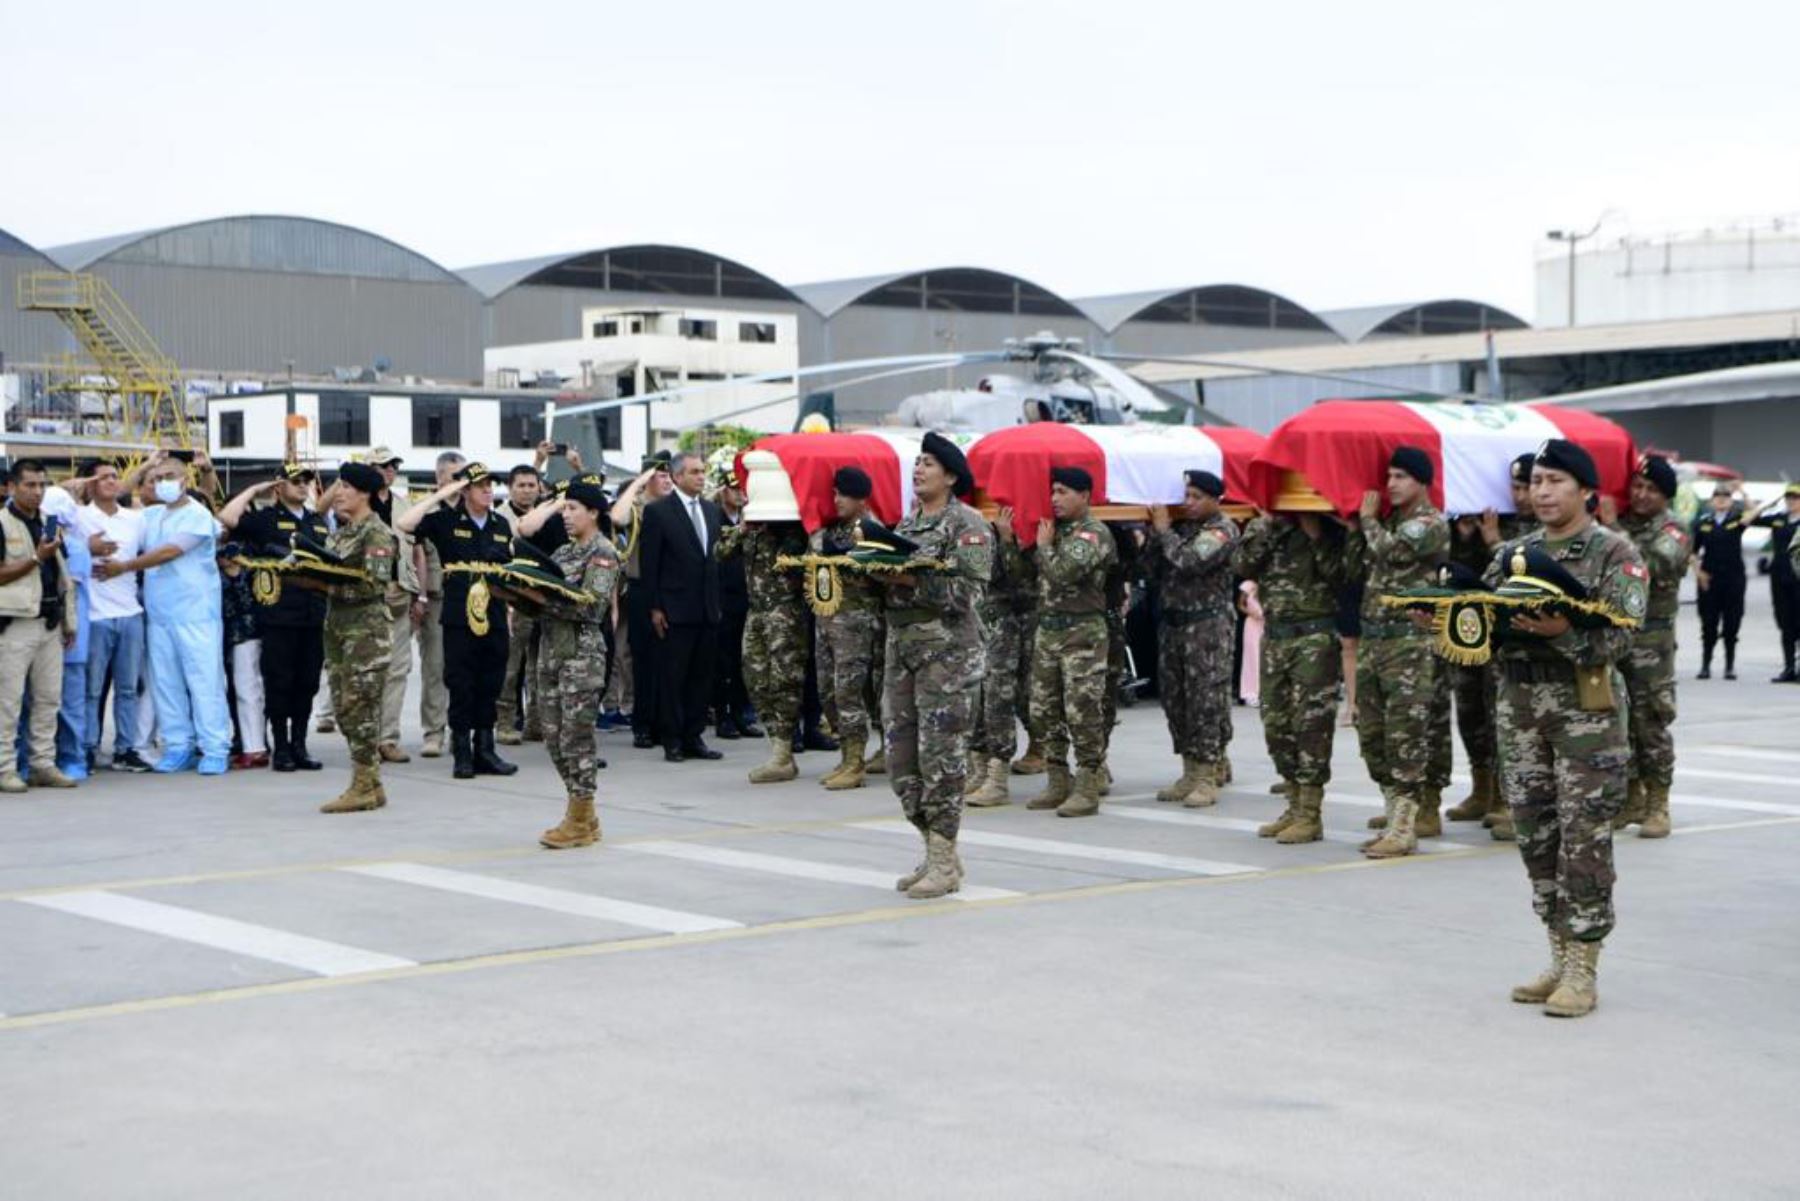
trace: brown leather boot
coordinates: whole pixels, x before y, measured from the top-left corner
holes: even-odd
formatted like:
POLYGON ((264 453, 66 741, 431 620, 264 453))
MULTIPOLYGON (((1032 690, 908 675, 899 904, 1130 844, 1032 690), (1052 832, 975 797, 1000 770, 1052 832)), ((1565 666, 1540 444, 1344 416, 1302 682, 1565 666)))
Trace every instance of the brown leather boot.
POLYGON ((1069 796, 1056 810, 1057 816, 1067 818, 1085 817, 1098 814, 1101 805, 1100 794, 1101 784, 1100 769, 1081 768, 1076 774, 1074 784, 1069 796))
POLYGON ((1010 804, 1008 761, 1002 758, 990 758, 987 762, 981 786, 977 791, 966 798, 966 804, 972 807, 1002 807, 1010 804))
POLYGON ((1217 803, 1220 791, 1219 768, 1218 763, 1202 762, 1196 782, 1191 790, 1181 801, 1185 808, 1198 808, 1211 807, 1217 803))
POLYGON ((1612 828, 1616 831, 1644 821, 1648 815, 1646 785, 1642 779, 1634 778, 1629 781, 1627 797, 1619 813, 1612 821, 1612 828))
POLYGON ((849 740, 839 743, 843 761, 842 766, 824 781, 824 787, 828 790, 846 790, 864 787, 865 780, 865 744, 859 740, 849 740))
POLYGON ((1185 798, 1197 782, 1201 763, 1191 756, 1182 756, 1183 768, 1182 774, 1174 783, 1157 791, 1155 795, 1155 801, 1166 803, 1178 802, 1185 798))
POLYGON ((1030 775, 1043 774, 1046 770, 1046 762, 1041 748, 1035 738, 1028 740, 1028 745, 1023 755, 1010 766, 1011 774, 1030 775))
POLYGON ((1276 835, 1276 842, 1283 845, 1293 845, 1322 840, 1324 835, 1322 812, 1324 790, 1322 785, 1298 785, 1296 804, 1299 812, 1296 820, 1276 835))
POLYGON ((571 796, 568 801, 564 818, 558 826, 544 832, 540 837, 540 844, 547 849, 569 849, 592 844, 599 840, 599 825, 592 798, 571 796))
POLYGON ((1441 790, 1435 787, 1426 787, 1422 792, 1415 823, 1415 833, 1417 837, 1438 837, 1442 835, 1441 804, 1441 790))
POLYGON ((1662 784, 1645 784, 1646 805, 1646 812, 1641 822, 1638 834, 1640 838, 1658 839, 1668 837, 1672 831, 1672 823, 1669 810, 1669 786, 1662 784))

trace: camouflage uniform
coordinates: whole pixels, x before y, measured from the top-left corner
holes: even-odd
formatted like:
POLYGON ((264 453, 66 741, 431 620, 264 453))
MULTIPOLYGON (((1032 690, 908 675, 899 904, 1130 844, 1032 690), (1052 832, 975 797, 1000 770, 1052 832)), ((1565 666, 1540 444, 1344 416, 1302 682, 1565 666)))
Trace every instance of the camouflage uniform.
POLYGON ((1649 519, 1623 514, 1619 531, 1632 542, 1651 577, 1643 625, 1633 634, 1629 655, 1618 662, 1629 696, 1629 725, 1633 775, 1644 784, 1666 791, 1672 783, 1675 755, 1670 726, 1676 718, 1676 646, 1675 620, 1679 609, 1679 586, 1688 566, 1689 546, 1687 533, 1672 513, 1666 511, 1649 519))
POLYGON ((509 605, 510 637, 505 676, 496 708, 498 728, 504 735, 516 731, 519 724, 521 687, 524 694, 524 734, 532 741, 542 735, 542 704, 536 688, 541 660, 540 636, 537 615, 516 605, 509 605))
MULTIPOLYGON (((1498 761, 1494 717, 1496 683, 1491 666, 1449 666, 1454 703, 1455 723, 1472 771, 1492 771, 1498 761)), ((1449 559, 1479 575, 1487 569, 1494 552, 1486 543, 1478 529, 1468 535, 1453 525, 1449 559)), ((1513 540, 1535 525, 1534 519, 1505 515, 1499 518, 1501 542, 1513 540)))
MULTIPOLYGON (((1511 809, 1520 851, 1532 885, 1534 910, 1552 933, 1583 942, 1602 940, 1614 926, 1612 821, 1625 799, 1630 750, 1625 708, 1617 665, 1631 654, 1632 632, 1609 625, 1597 630, 1573 629, 1549 641, 1522 635, 1503 636, 1495 652, 1499 683, 1497 708, 1501 790, 1511 809), (1576 682, 1576 670, 1597 668, 1610 678, 1615 704, 1599 711, 1583 710, 1576 682)), ((1634 546, 1623 536, 1593 523, 1572 538, 1553 543, 1541 529, 1502 546, 1488 570, 1487 582, 1497 585, 1509 572, 1514 549, 1539 545, 1588 589, 1589 596, 1626 614, 1640 616, 1646 611, 1648 574, 1634 546)))
POLYGON ((721 560, 743 555, 750 605, 743 645, 743 674, 753 704, 771 738, 792 736, 800 716, 807 658, 807 615, 801 573, 775 569, 777 557, 805 555, 807 548, 806 535, 798 523, 754 524, 745 522, 722 531, 715 553, 721 560))
MULTIPOLYGON (((822 697, 832 729, 840 741, 865 745, 872 724, 879 731, 879 709, 883 676, 885 631, 882 617, 883 589, 866 573, 840 569, 838 574, 843 602, 834 614, 817 617, 817 663, 822 697)), ((843 521, 813 533, 809 550, 820 555, 842 554, 856 544, 859 522, 843 521)))
POLYGON ((592 798, 596 790, 596 755, 595 721, 607 670, 604 624, 611 620, 611 601, 622 574, 622 560, 612 543, 597 532, 584 543, 566 542, 551 555, 569 586, 591 593, 597 600, 581 606, 552 594, 543 612, 535 620, 539 641, 533 692, 542 699, 541 716, 544 741, 557 772, 570 796, 592 798))
POLYGON ((1114 682, 1109 674, 1110 638, 1106 615, 1108 575, 1119 557, 1112 533, 1104 524, 1089 516, 1076 521, 1057 520, 1055 540, 1036 546, 1039 575, 1039 624, 1034 652, 1030 705, 1048 765, 1064 765, 1072 741, 1077 769, 1098 773, 1104 761, 1108 731, 1106 694, 1114 682))
POLYGON ((1021 708, 1029 702, 1029 674, 1019 670, 1026 634, 1026 621, 1036 590, 1035 559, 1015 541, 996 541, 993 577, 978 608, 985 634, 984 671, 978 702, 973 748, 981 756, 1010 763, 1017 749, 1017 728, 1021 708))
POLYGON ((895 529, 920 547, 918 557, 945 561, 947 569, 919 571, 912 585, 888 584, 886 602, 887 640, 884 691, 889 779, 909 822, 923 834, 955 840, 960 825, 973 706, 984 665, 977 608, 992 571, 992 539, 979 513, 953 498, 941 511, 931 515, 916 507, 895 529))
POLYGON ((378 765, 377 747, 381 730, 384 685, 388 675, 391 629, 384 598, 395 577, 399 542, 388 526, 372 513, 354 524, 341 524, 329 537, 327 547, 347 567, 363 571, 371 582, 331 584, 324 634, 325 656, 335 707, 335 721, 348 742, 352 764, 371 770, 378 765))
POLYGON ((1343 542, 1328 527, 1317 540, 1309 538, 1290 518, 1265 514, 1252 521, 1233 552, 1233 571, 1257 584, 1257 600, 1265 615, 1260 658, 1261 711, 1266 743, 1274 766, 1282 779, 1299 785, 1322 786, 1329 782, 1342 661, 1335 621, 1338 593, 1344 578, 1343 542))
POLYGON ((1224 757, 1234 691, 1232 677, 1235 613, 1232 558, 1241 536, 1233 520, 1221 512, 1204 522, 1180 521, 1167 531, 1153 532, 1146 552, 1159 583, 1160 611, 1158 687, 1175 753, 1214 765, 1224 757))

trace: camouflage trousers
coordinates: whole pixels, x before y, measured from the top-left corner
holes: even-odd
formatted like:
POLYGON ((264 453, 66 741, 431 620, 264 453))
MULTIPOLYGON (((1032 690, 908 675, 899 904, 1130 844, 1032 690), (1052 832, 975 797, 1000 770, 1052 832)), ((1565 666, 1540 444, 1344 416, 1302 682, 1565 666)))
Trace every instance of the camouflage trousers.
POLYGON ((1675 750, 1671 727, 1676 718, 1675 635, 1674 630, 1641 630, 1635 635, 1630 656, 1619 664, 1629 698, 1629 733, 1633 776, 1651 784, 1667 788, 1673 781, 1675 750))
POLYGON ((1502 679, 1497 695, 1498 743, 1501 794, 1511 808, 1520 852, 1532 887, 1533 909, 1548 927, 1584 941, 1604 939, 1615 923, 1612 894, 1615 878, 1611 822, 1624 804, 1630 741, 1623 706, 1602 713, 1581 711, 1574 683, 1519 683, 1502 679))
POLYGON ((1260 654, 1260 703, 1266 744, 1275 769, 1282 778, 1304 785, 1323 786, 1330 780, 1337 711, 1337 690, 1342 678, 1343 664, 1338 636, 1331 629, 1279 638, 1263 637, 1260 654))
POLYGON ((538 690, 537 670, 541 654, 535 632, 539 624, 536 616, 515 608, 509 608, 511 630, 504 682, 497 703, 497 726, 504 731, 518 728, 521 689, 524 694, 524 729, 534 732, 541 729, 541 696, 538 690))
POLYGON ((1016 681, 1015 689, 1016 707, 1019 721, 1025 726, 1029 740, 1038 741, 1041 736, 1033 721, 1030 705, 1032 666, 1039 620, 1039 610, 1034 606, 1018 616, 1019 630, 1018 652, 1014 669, 1016 681))
POLYGON ((884 702, 887 718, 886 745, 890 786, 901 801, 905 817, 916 829, 954 839, 959 831, 975 697, 983 667, 980 642, 960 632, 951 632, 938 620, 890 628, 887 633, 884 702))
POLYGON ((556 771, 570 797, 591 797, 595 796, 597 759, 595 722, 606 677, 606 650, 601 626, 591 623, 575 623, 548 616, 537 621, 539 645, 533 688, 540 700, 543 738, 556 771))
POLYGON ((1127 652, 1128 642, 1124 613, 1109 610, 1106 615, 1107 625, 1107 676, 1103 694, 1102 727, 1103 752, 1109 745, 1118 720, 1117 715, 1121 688, 1126 677, 1128 658, 1127 652))
POLYGON ((772 735, 792 734, 799 719, 804 690, 807 659, 806 612, 797 600, 792 607, 750 611, 746 621, 743 649, 743 671, 747 689, 760 719, 772 735))
POLYGON ((1017 749, 1017 725, 1021 703, 1029 703, 1029 673, 1020 673, 1019 666, 1024 629, 1024 616, 1007 610, 986 613, 985 671, 979 691, 973 748, 985 757, 1002 759, 1010 763, 1017 749), (1019 692, 1022 680, 1027 691, 1019 692))
POLYGON ((1439 669, 1450 672, 1454 700, 1455 724, 1472 771, 1493 770, 1497 757, 1497 740, 1495 723, 1496 679, 1491 665, 1469 666, 1444 665, 1439 669))
POLYGON ((878 729, 885 657, 884 619, 879 609, 844 609, 817 622, 816 664, 823 708, 837 738, 866 744, 871 727, 878 729))
POLYGON ((1383 789, 1396 788, 1415 794, 1429 783, 1449 783, 1448 765, 1442 767, 1439 781, 1439 747, 1448 750, 1449 731, 1448 718, 1449 700, 1440 664, 1426 635, 1376 638, 1365 636, 1360 641, 1357 666, 1357 700, 1355 721, 1361 752, 1372 779, 1383 789))
POLYGON ((1106 695, 1111 688, 1108 630, 1105 617, 1099 614, 1069 618, 1053 614, 1040 621, 1035 642, 1030 698, 1032 717, 1047 763, 1066 764, 1072 742, 1077 768, 1098 770, 1104 763, 1108 737, 1106 695))
POLYGON ((1158 689, 1175 753, 1210 763, 1221 760, 1230 736, 1230 710, 1233 700, 1232 664, 1233 660, 1232 613, 1179 625, 1166 621, 1158 629, 1158 689))
POLYGON ((383 693, 390 667, 391 627, 387 608, 380 601, 350 608, 333 602, 324 629, 325 659, 334 705, 335 720, 348 744, 351 761, 360 766, 376 766, 383 714, 383 693))

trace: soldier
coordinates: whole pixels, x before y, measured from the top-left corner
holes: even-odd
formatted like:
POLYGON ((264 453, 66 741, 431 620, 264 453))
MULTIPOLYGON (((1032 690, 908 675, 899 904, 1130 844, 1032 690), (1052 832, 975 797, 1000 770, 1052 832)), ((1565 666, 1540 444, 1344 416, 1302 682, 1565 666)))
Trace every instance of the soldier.
POLYGON ((1336 626, 1337 597, 1345 576, 1344 541, 1340 530, 1313 513, 1287 515, 1259 512, 1232 553, 1234 572, 1254 582, 1265 619, 1260 652, 1261 711, 1267 748, 1286 789, 1287 807, 1278 818, 1259 827, 1257 833, 1289 845, 1321 840, 1324 832, 1322 816, 1323 793, 1330 776, 1342 658, 1336 626))
MULTIPOLYGON (((841 603, 834 613, 818 615, 820 686, 835 699, 834 728, 841 754, 840 765, 820 780, 829 791, 862 787, 865 779, 865 759, 872 712, 878 734, 883 630, 881 611, 884 598, 879 585, 861 572, 839 571, 841 603)), ((836 523, 811 535, 810 551, 819 555, 840 555, 853 548, 860 537, 874 483, 865 471, 853 465, 836 470, 833 481, 836 523)))
POLYGON ((883 577, 886 588, 887 647, 884 692, 890 784, 909 822, 921 833, 926 859, 895 884, 914 900, 940 897, 959 890, 963 871, 956 849, 974 696, 983 666, 977 607, 991 572, 992 546, 985 522, 958 498, 974 491, 975 479, 960 448, 936 432, 927 432, 912 472, 915 506, 895 532, 918 546, 914 558, 940 565, 883 577))
POLYGON ((1379 518, 1381 493, 1368 491, 1346 543, 1346 562, 1367 572, 1357 673, 1356 727, 1363 757, 1386 802, 1386 814, 1369 822, 1384 833, 1364 844, 1363 853, 1372 858, 1390 858, 1414 853, 1418 837, 1441 833, 1441 817, 1435 809, 1425 809, 1436 711, 1449 703, 1428 632, 1383 606, 1380 597, 1431 583, 1449 548, 1448 525, 1428 497, 1435 469, 1425 450, 1403 445, 1393 452, 1387 472, 1388 518, 1379 518))
POLYGON ((1105 692, 1111 686, 1105 583, 1119 556, 1111 531, 1088 512, 1093 483, 1089 472, 1077 467, 1053 467, 1050 472, 1050 499, 1055 518, 1040 520, 1036 548, 1039 572, 1040 613, 1031 684, 1032 722, 1042 735, 1048 778, 1045 791, 1026 804, 1032 810, 1054 809, 1059 817, 1083 817, 1098 814, 1107 737, 1105 692), (1076 774, 1072 787, 1066 759, 1072 741, 1075 750, 1076 774))
MULTIPOLYGON (((1596 972, 1601 943, 1614 926, 1612 821, 1626 796, 1629 735, 1615 667, 1631 653, 1632 632, 1614 624, 1579 629, 1563 614, 1514 615, 1496 653, 1500 681, 1497 706, 1502 792, 1512 811, 1520 852, 1532 885, 1534 909, 1547 928, 1552 958, 1546 973, 1511 992, 1514 1002, 1542 1004, 1548 1015, 1574 1018, 1592 1011, 1597 1001, 1596 972)), ((1589 512, 1599 475, 1588 452, 1571 442, 1553 438, 1538 451, 1533 472, 1532 500, 1541 528, 1502 546, 1487 574, 1490 585, 1507 575, 1533 577, 1576 599, 1591 599, 1628 619, 1641 619, 1647 608, 1648 573, 1630 540, 1595 523, 1589 512)))
MULTIPOLYGON (((483 584, 486 604, 474 603, 476 578, 466 573, 445 573, 442 614, 445 678, 449 693, 454 778, 468 779, 480 774, 511 776, 518 767, 498 757, 495 739, 496 703, 504 677, 509 643, 504 602, 483 584)), ((399 531, 432 545, 444 564, 509 562, 512 552, 512 526, 492 505, 493 481, 484 464, 468 463, 451 480, 399 520, 399 531)))
MULTIPOLYGON (((539 654, 535 615, 529 608, 508 604, 510 627, 506 672, 496 707, 497 725, 496 741, 502 745, 518 745, 525 741, 541 741, 543 736, 542 709, 535 687, 539 654), (522 731, 520 725, 521 707, 524 719, 522 731)), ((520 464, 509 471, 505 513, 516 532, 522 519, 538 504, 543 492, 543 482, 537 466, 520 464)), ((541 445, 538 454, 543 455, 546 448, 541 445)))
MULTIPOLYGON (((392 655, 384 691, 379 754, 385 763, 406 763, 411 758, 400 746, 402 710, 413 659, 413 643, 417 641, 420 682, 420 717, 424 741, 422 756, 432 758, 441 756, 448 701, 443 675, 443 642, 441 632, 442 588, 441 565, 433 548, 417 546, 412 539, 399 535, 397 518, 408 508, 405 487, 397 484, 400 459, 385 447, 377 447, 363 460, 379 469, 387 483, 372 505, 377 515, 398 536, 397 568, 387 601, 391 623, 392 655)), ((451 451, 438 455, 436 470, 438 485, 445 484, 464 461, 461 455, 451 451)))
POLYGON ((1613 823, 1614 830, 1638 822, 1640 837, 1661 838, 1670 834, 1669 797, 1676 755, 1670 728, 1676 716, 1676 638, 1674 621, 1679 609, 1679 588, 1688 566, 1689 548, 1686 532, 1668 509, 1679 485, 1674 468, 1660 455, 1643 456, 1630 487, 1629 512, 1614 526, 1632 542, 1649 574, 1648 603, 1641 626, 1632 635, 1630 653, 1618 663, 1629 698, 1629 729, 1633 769, 1625 806, 1613 823))
POLYGON ((1015 674, 1018 718, 1025 728, 1027 743, 1025 750, 1009 769, 1010 774, 1029 776, 1043 774, 1046 769, 1040 736, 1031 719, 1029 702, 1031 669, 1038 625, 1038 594, 1036 557, 1032 549, 1022 549, 1021 555, 1008 560, 1008 568, 1017 567, 1022 572, 1018 587, 1020 600, 1018 654, 1013 666, 1015 674))
POLYGON ((775 568, 777 558, 806 554, 806 533, 798 521, 762 522, 745 521, 722 531, 714 553, 722 562, 739 556, 743 559, 750 603, 743 644, 743 673, 771 750, 770 759, 749 772, 749 781, 754 784, 791 781, 799 775, 793 752, 793 737, 798 727, 806 660, 806 610, 800 574, 775 568))
POLYGON ((1236 524, 1220 508, 1224 487, 1217 474, 1192 469, 1185 473, 1185 503, 1176 522, 1164 506, 1151 507, 1153 534, 1147 554, 1160 586, 1158 687, 1173 745, 1184 766, 1175 784, 1156 793, 1157 800, 1197 808, 1216 804, 1221 787, 1230 709, 1236 691, 1232 674, 1235 582, 1231 565, 1240 537, 1236 524))
POLYGON ((1735 680, 1735 650, 1744 609, 1747 580, 1741 542, 1748 523, 1743 489, 1721 481, 1715 485, 1708 511, 1697 517, 1692 530, 1697 560, 1698 607, 1702 623, 1703 643, 1703 663, 1697 679, 1710 679, 1714 650, 1722 632, 1725 649, 1724 679, 1735 680))
POLYGON ((996 547, 991 578, 977 610, 985 636, 982 681, 976 705, 974 745, 982 772, 974 790, 965 795, 965 803, 975 808, 1010 805, 1010 769, 1017 746, 1017 730, 1020 705, 1029 703, 1029 675, 1021 679, 1018 664, 1037 587, 1035 557, 1019 544, 1012 507, 1001 507, 992 525, 996 547))
POLYGON ((384 598, 394 576, 399 545, 393 533, 374 513, 371 502, 385 485, 382 473, 373 465, 346 462, 325 499, 335 512, 338 523, 326 546, 344 567, 363 571, 367 582, 335 583, 327 588, 328 608, 324 632, 324 654, 334 696, 336 722, 348 742, 353 771, 352 783, 344 793, 321 808, 323 813, 345 813, 379 808, 385 805, 377 746, 382 714, 382 693, 388 670, 391 631, 384 598))
POLYGON ((1796 669, 1796 648, 1800 641, 1800 575, 1795 572, 1791 553, 1796 545, 1795 531, 1800 528, 1800 482, 1786 484, 1781 504, 1757 517, 1752 524, 1770 529, 1770 585, 1773 610, 1780 634, 1783 670, 1770 681, 1776 683, 1800 683, 1800 675, 1796 669))
POLYGON ((593 844, 600 838, 600 825, 595 812, 596 768, 595 719, 606 677, 607 659, 603 632, 621 574, 621 560, 611 542, 600 532, 601 517, 608 507, 605 491, 591 483, 573 483, 566 491, 561 515, 568 539, 551 556, 568 585, 592 596, 592 602, 573 604, 552 593, 536 625, 541 641, 533 690, 542 698, 543 739, 569 798, 563 822, 540 835, 540 844, 549 849, 564 849, 593 844))

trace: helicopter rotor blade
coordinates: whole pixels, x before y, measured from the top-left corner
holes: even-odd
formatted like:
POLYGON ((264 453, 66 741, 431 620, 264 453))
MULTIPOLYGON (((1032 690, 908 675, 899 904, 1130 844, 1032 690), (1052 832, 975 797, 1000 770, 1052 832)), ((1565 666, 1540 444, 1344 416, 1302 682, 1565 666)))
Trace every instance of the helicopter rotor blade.
MULTIPOLYGON (((832 384, 833 390, 841 390, 889 378, 940 370, 943 364, 916 364, 837 381, 832 384)), ((679 432, 742 415, 771 404, 798 398, 797 393, 783 394, 746 407, 674 427, 679 432)))
MULTIPOLYGON (((1371 380, 1333 373, 1308 371, 1295 368, 1281 368, 1222 359, 1200 358, 1187 356, 1165 357, 1142 355, 1099 354, 1090 356, 1112 362, 1212 367, 1241 370, 1248 374, 1272 375, 1314 379, 1366 388, 1388 395, 1423 396, 1460 402, 1495 403, 1492 399, 1465 393, 1442 392, 1427 388, 1371 380)), ((1062 355, 1067 352, 1049 352, 1062 355)))
POLYGON ((1106 383, 1131 403, 1133 410, 1139 412, 1163 412, 1169 410, 1169 404, 1153 392, 1150 388, 1127 372, 1100 357, 1061 349, 1049 349, 1044 352, 1044 357, 1071 361, 1106 383))

